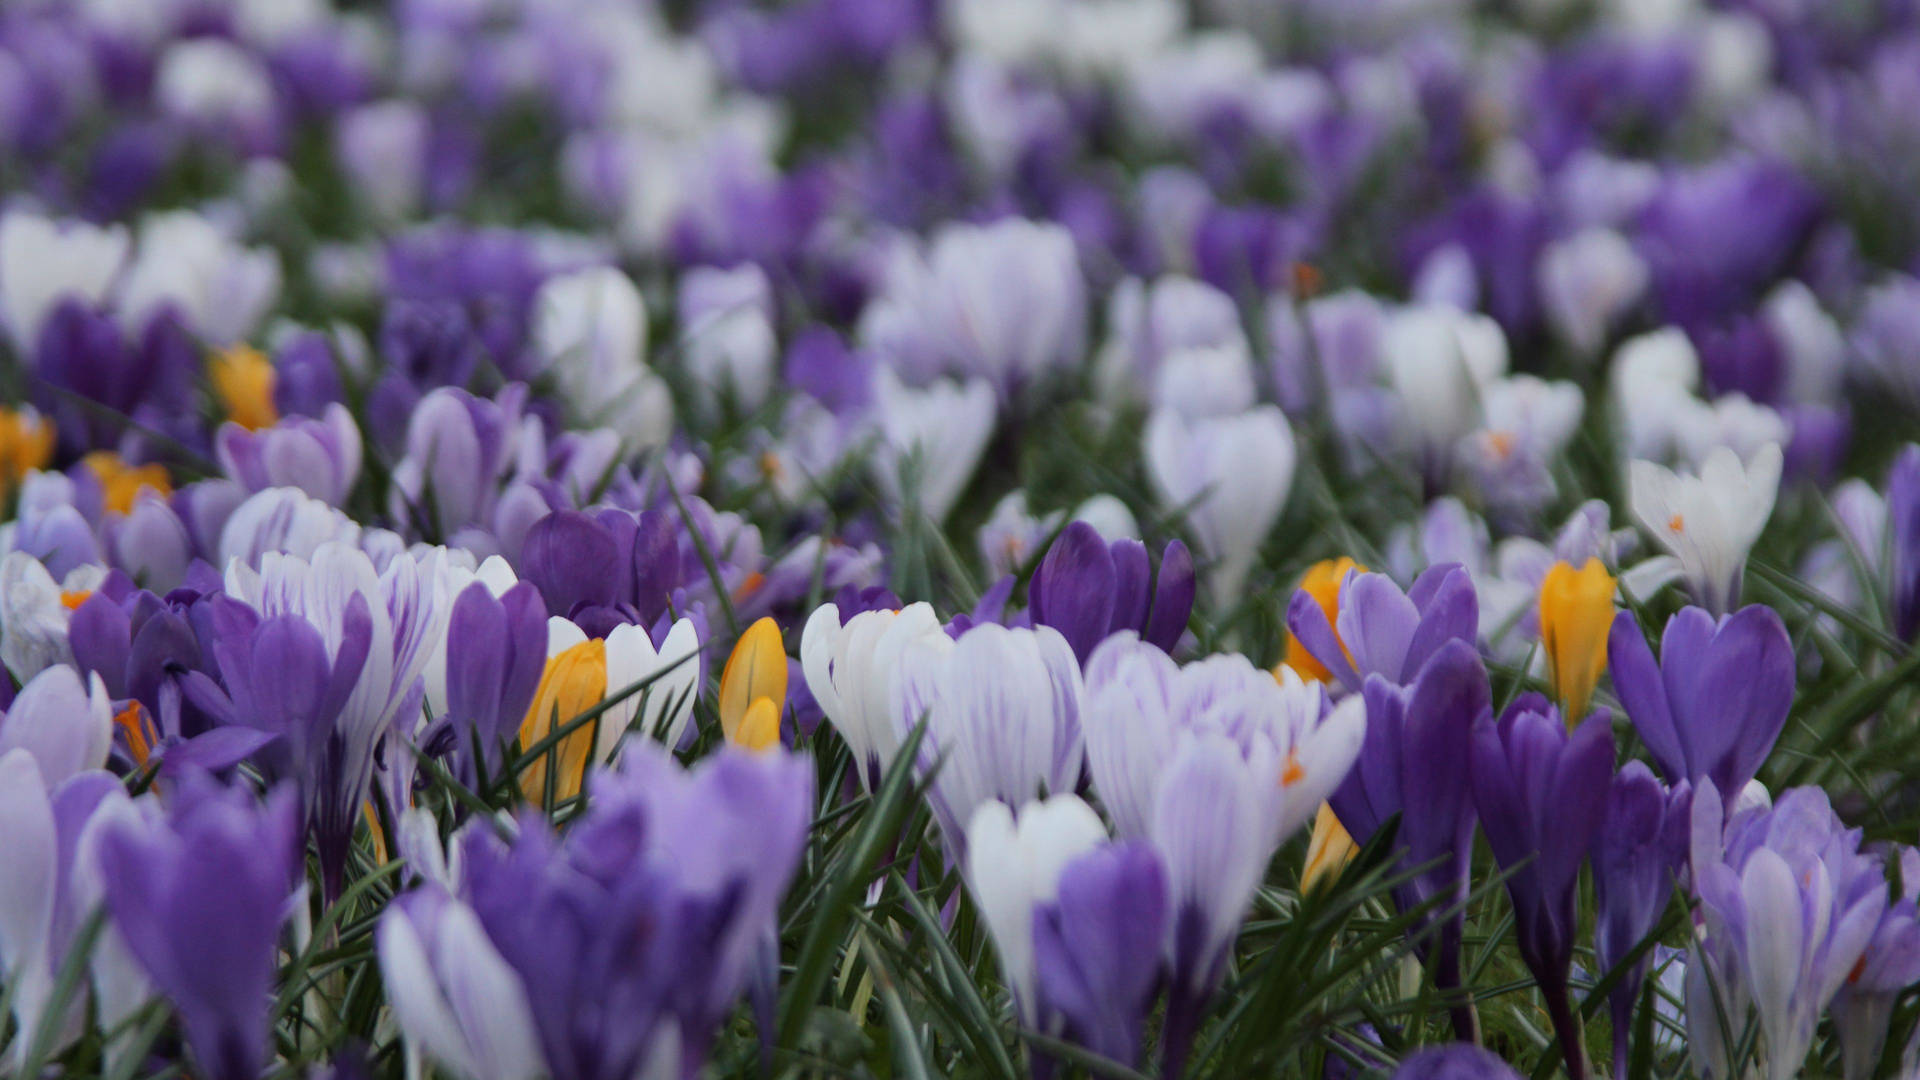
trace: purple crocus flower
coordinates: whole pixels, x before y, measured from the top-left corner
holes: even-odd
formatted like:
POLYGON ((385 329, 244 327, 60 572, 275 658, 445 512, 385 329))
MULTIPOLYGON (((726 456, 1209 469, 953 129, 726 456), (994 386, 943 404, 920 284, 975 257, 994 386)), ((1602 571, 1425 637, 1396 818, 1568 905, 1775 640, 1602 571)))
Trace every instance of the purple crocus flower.
POLYGON ((1734 814, 1729 823, 1718 789, 1709 778, 1696 787, 1692 809, 1692 878, 1700 900, 1703 931, 1687 973, 1689 1043, 1701 1074, 1732 1075, 1723 1026, 1738 1032, 1751 1008, 1758 1014, 1767 1080, 1787 1080, 1801 1071, 1821 1014, 1860 962, 1888 904, 1888 892, 1879 860, 1860 852, 1860 831, 1844 828, 1820 788, 1789 789, 1773 807, 1755 807, 1734 814))
POLYGON ((498 766, 500 749, 517 734, 546 666, 548 640, 547 618, 539 591, 531 583, 517 583, 497 598, 484 582, 475 581, 459 594, 452 605, 447 629, 446 678, 447 716, 456 735, 455 753, 470 767, 476 764, 468 760, 470 748, 477 743, 488 773, 498 766))
POLYGON ((1142 1024, 1162 977, 1164 941, 1170 925, 1167 873, 1159 855, 1146 843, 1124 842, 1102 846, 1068 863, 1060 874, 1056 900, 1038 905, 1033 914, 1034 955, 1042 1010, 1055 1010, 1065 1019, 1067 1035, 1095 1052, 1127 1065, 1139 1058, 1142 1024))
MULTIPOLYGON (((1444 640, 1404 687, 1371 673, 1363 689, 1367 715, 1365 737, 1356 765, 1328 802, 1355 841, 1364 845, 1389 818, 1402 815, 1395 842, 1402 850, 1401 867, 1434 865, 1394 891, 1396 902, 1405 911, 1437 898, 1440 907, 1427 921, 1438 937, 1422 947, 1433 955, 1436 985, 1448 990, 1460 985, 1459 953, 1465 911, 1447 911, 1464 900, 1475 817, 1468 767, 1472 730, 1491 715, 1491 689, 1482 660, 1472 645, 1463 640, 1444 640)), ((1460 1037, 1472 1039, 1478 1024, 1469 1004, 1454 1007, 1454 1024, 1460 1037)))
POLYGON ((1473 730, 1471 780, 1475 805, 1495 859, 1511 874, 1506 885, 1514 907, 1518 951, 1540 988, 1558 1036, 1570 1076, 1578 1080, 1586 1074, 1581 1023, 1568 1007, 1567 979, 1577 925, 1576 896, 1579 874, 1595 830, 1613 771, 1614 750, 1610 715, 1599 708, 1569 734, 1559 711, 1541 695, 1529 693, 1509 705, 1497 722, 1484 718, 1473 730))
POLYGON ((668 1075, 697 1073, 715 1029, 763 958, 780 899, 805 847, 812 797, 811 762, 776 750, 764 755, 730 748, 684 772, 665 749, 641 739, 628 748, 617 771, 595 774, 591 808, 560 837, 540 818, 526 818, 510 845, 476 822, 460 836, 459 880, 434 884, 397 902, 382 918, 378 944, 383 972, 403 1033, 429 1054, 467 1076, 506 1079, 544 1074, 560 1080, 627 1080, 649 1063, 668 1075))
POLYGON ((1831 1011, 1840 1040, 1845 1080, 1867 1080, 1876 1073, 1882 1054, 1894 1005, 1903 992, 1920 980, 1920 912, 1915 899, 1920 893, 1920 853, 1909 847, 1899 848, 1903 894, 1886 908, 1865 949, 1831 1004, 1831 1011))
MULTIPOLYGON (((1691 788, 1685 780, 1667 789, 1643 762, 1629 760, 1612 780, 1598 815, 1598 828, 1593 832, 1591 852, 1597 909, 1596 950, 1600 971, 1611 971, 1655 928, 1666 909, 1677 877, 1685 871, 1689 837, 1691 788)), ((1653 956, 1649 954, 1641 958, 1612 991, 1610 1005, 1614 1036, 1614 1076, 1625 1076, 1632 1014, 1653 956)))
POLYGON ((101 838, 98 854, 108 910, 133 957, 177 1011, 200 1071, 213 1080, 256 1080, 267 1058, 268 1015, 280 929, 288 915, 300 862, 299 798, 290 787, 277 788, 263 802, 243 786, 222 787, 201 774, 187 773, 174 788, 165 820, 123 820, 101 838))
POLYGON ((1430 566, 1405 593, 1385 574, 1353 572, 1341 585, 1336 620, 1331 623, 1317 601, 1305 591, 1296 592, 1286 611, 1288 630, 1350 691, 1359 692, 1374 674, 1395 687, 1410 684, 1442 647, 1455 640, 1474 646, 1478 633, 1478 600, 1469 572, 1457 563, 1430 566))
POLYGON ((489 521, 500 479, 510 461, 514 433, 520 423, 526 394, 524 386, 512 383, 492 400, 478 398, 458 388, 442 387, 427 394, 410 409, 403 458, 394 466, 390 511, 396 520, 408 522, 418 529, 438 538, 456 538, 460 531, 489 521))
POLYGON ((1890 472, 1887 487, 1887 516, 1890 554, 1889 583, 1894 632, 1904 641, 1920 640, 1920 445, 1908 445, 1898 456, 1890 472))
POLYGON ((1632 612, 1617 615, 1609 636, 1608 652, 1616 693, 1639 734, 1670 783, 1710 778, 1718 790, 1737 793, 1756 775, 1782 729, 1793 699, 1795 679, 1793 646, 1778 615, 1766 606, 1752 605, 1717 620, 1697 606, 1684 608, 1669 620, 1662 639, 1660 661, 1657 665, 1632 612))
POLYGON ((1195 599, 1196 583, 1191 556, 1181 540, 1170 541, 1163 550, 1157 575, 1149 563, 1146 547, 1138 540, 1122 539, 1109 544, 1091 524, 1076 520, 1067 525, 1036 569, 1029 590, 1034 623, 1059 629, 1083 666, 1099 643, 1119 630, 1136 630, 1144 640, 1171 654, 1185 628, 1195 599))
POLYGON ((253 432, 233 422, 222 425, 215 439, 215 451, 225 473, 252 493, 274 487, 294 487, 336 506, 343 504, 359 474, 362 447, 360 433, 351 413, 338 403, 326 406, 320 419, 295 416, 285 418, 273 427, 253 432))
POLYGON ((1518 1080, 1519 1074, 1493 1053, 1469 1043, 1457 1043, 1423 1050, 1407 1058, 1394 1073, 1392 1080, 1518 1080))

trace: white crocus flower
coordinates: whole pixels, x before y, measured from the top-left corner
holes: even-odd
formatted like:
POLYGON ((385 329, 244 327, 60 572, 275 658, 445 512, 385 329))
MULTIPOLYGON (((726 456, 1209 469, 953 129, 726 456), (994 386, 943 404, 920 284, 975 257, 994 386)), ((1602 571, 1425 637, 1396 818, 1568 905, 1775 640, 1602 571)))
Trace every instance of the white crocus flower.
POLYGON ((895 506, 916 505, 935 525, 944 521, 970 480, 991 435, 997 413, 993 388, 986 380, 975 378, 962 384, 945 378, 919 389, 904 387, 889 369, 877 373, 875 417, 880 437, 871 458, 875 481, 895 506))
POLYGON ((625 274, 612 267, 595 267, 549 279, 535 296, 532 334, 536 353, 555 375, 561 396, 575 416, 614 428, 639 447, 662 443, 671 431, 673 412, 669 390, 647 364, 647 311, 639 290, 625 274))
POLYGON ((1277 407, 1265 404, 1238 416, 1191 419, 1169 410, 1157 411, 1149 420, 1144 438, 1149 476, 1164 506, 1184 514, 1195 538, 1214 562, 1209 581, 1216 598, 1232 597, 1252 567, 1261 544, 1283 508, 1292 485, 1298 452, 1290 425, 1277 407))
POLYGON ((22 685, 50 666, 71 663, 72 656, 68 640, 68 628, 73 610, 105 577, 105 569, 94 564, 74 568, 64 580, 57 583, 42 563, 27 552, 13 551, 0 560, 0 660, 22 685))
POLYGON ((1635 519, 1679 560, 1682 572, 1703 605, 1716 614, 1726 613, 1736 603, 1746 557, 1768 521, 1776 499, 1782 468, 1782 454, 1778 444, 1768 443, 1746 463, 1732 450, 1723 446, 1707 456, 1698 474, 1677 473, 1654 463, 1636 460, 1630 465, 1630 500, 1635 519))
POLYGON ((931 605, 921 601, 897 611, 881 610, 859 613, 842 622, 837 604, 827 603, 815 610, 804 627, 800 649, 802 668, 809 691, 852 752, 862 784, 871 787, 876 777, 885 772, 899 747, 892 716, 892 683, 905 647, 920 637, 945 634, 931 605))

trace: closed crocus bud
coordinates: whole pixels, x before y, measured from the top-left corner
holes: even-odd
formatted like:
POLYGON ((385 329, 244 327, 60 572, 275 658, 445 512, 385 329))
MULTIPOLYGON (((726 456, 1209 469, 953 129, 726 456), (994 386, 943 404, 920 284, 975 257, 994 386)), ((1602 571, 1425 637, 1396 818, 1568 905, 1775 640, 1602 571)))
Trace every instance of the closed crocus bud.
POLYGON ((0 503, 10 497, 13 489, 27 475, 44 467, 51 459, 55 444, 56 432, 52 422, 42 417, 32 407, 22 406, 18 408, 0 408, 0 503))
MULTIPOLYGON (((1316 605, 1330 628, 1337 622, 1339 594, 1348 574, 1352 572, 1365 572, 1367 568, 1349 557, 1342 556, 1334 559, 1321 560, 1308 568, 1297 586, 1296 595, 1305 594, 1316 605)), ((1321 682, 1331 682, 1334 677, 1331 671, 1315 657, 1296 634, 1289 628, 1281 663, 1305 679, 1321 682)))
POLYGON ((376 214, 389 221, 402 219, 419 205, 426 171, 430 121, 423 107, 413 101, 393 100, 364 105, 339 117, 336 138, 337 160, 376 214))
POLYGON ((527 530, 519 561, 520 575, 540 589, 551 615, 565 616, 581 605, 602 605, 612 603, 617 582, 612 572, 618 561, 618 544, 610 529, 592 515, 572 510, 560 510, 539 519, 527 530))
POLYGON ((519 422, 525 388, 513 383, 492 400, 482 399, 454 387, 439 387, 421 398, 408 423, 404 458, 393 468, 393 512, 396 518, 432 528, 439 537, 449 537, 461 528, 484 521, 496 495, 495 488, 511 457, 512 435, 519 422))
POLYGON ((1074 794, 1057 794, 1043 801, 1027 801, 1016 812, 1004 802, 990 799, 977 807, 968 820, 965 869, 968 887, 992 936, 1004 978, 1023 1021, 1033 1026, 1039 1015, 1034 937, 1035 908, 1056 898, 1065 867, 1106 840, 1106 831, 1097 814, 1074 794))
POLYGON ((1236 416, 1191 420, 1169 411, 1156 412, 1149 420, 1144 438, 1149 477, 1166 508, 1183 514, 1202 551, 1213 561, 1207 581, 1216 600, 1226 601, 1237 592, 1257 559, 1258 551, 1282 511, 1292 485, 1298 452, 1291 427, 1278 409, 1269 404, 1236 416))
POLYGON ((756 621, 741 637, 722 672, 719 689, 718 708, 723 732, 728 741, 757 750, 766 748, 778 741, 780 718, 786 701, 787 659, 779 628, 770 616, 756 621))
POLYGON ((1310 836, 1308 849, 1302 871, 1301 888, 1303 893, 1310 890, 1319 882, 1336 880, 1345 866, 1357 852, 1357 846, 1330 806, 1323 803, 1316 815, 1310 836))
POLYGON ((207 377, 216 399, 230 422, 245 430, 255 431, 273 426, 279 419, 275 401, 275 372, 272 362, 258 350, 242 343, 213 353, 207 363, 207 377))
POLYGON ((824 604, 808 618, 801 640, 801 662, 807 688, 854 757, 854 772, 870 791, 890 765, 899 744, 892 715, 892 688, 903 652, 917 637, 946 636, 930 604, 922 602, 895 609, 861 611, 842 620, 840 605, 824 604))
MULTIPOLYGON (((1672 896, 1676 882, 1685 871, 1690 835, 1691 787, 1684 781, 1668 789, 1642 761, 1627 761, 1612 779, 1593 835, 1591 854, 1596 903, 1595 940, 1597 959, 1601 970, 1613 970, 1657 925, 1672 896)), ((1609 1002, 1614 1034, 1614 1076, 1625 1076, 1629 1060, 1631 1021, 1652 956, 1640 958, 1611 992, 1609 1002)))
POLYGON ((104 767, 112 742, 112 710, 104 683, 97 672, 84 681, 72 666, 58 665, 44 669, 25 684, 0 720, 0 754, 19 748, 30 752, 44 782, 53 787, 84 771, 104 767))
POLYGON ((1645 293, 1650 276, 1645 263, 1626 238, 1610 228, 1592 227, 1549 245, 1542 252, 1538 266, 1539 292, 1547 315, 1560 335, 1580 353, 1591 355, 1603 344, 1610 326, 1645 293))
POLYGON ((99 858, 107 910, 134 960, 175 1008, 198 1071, 213 1080, 252 1080, 266 1067, 276 952, 300 863, 300 798, 290 785, 274 789, 262 804, 245 784, 223 789, 200 773, 175 786, 164 821, 125 817, 99 839, 99 858))
POLYGON ((333 506, 294 488, 278 487, 261 491, 245 499, 226 519, 220 531, 217 552, 219 565, 226 565, 236 559, 250 566, 259 564, 266 553, 279 552, 302 557, 312 556, 327 541, 357 541, 361 531, 358 525, 333 506))
POLYGON ((1079 856, 1061 870, 1055 900, 1035 904, 1033 923, 1035 965, 1042 1011, 1060 1013, 1071 1038, 1095 1052, 1127 1065, 1138 1061, 1143 1021, 1151 1006, 1164 966, 1162 943, 1172 929, 1167 877, 1163 861, 1150 845, 1136 842, 1104 845, 1079 856))
POLYGON ((1563 707, 1568 725, 1575 724, 1585 715, 1594 689, 1606 665, 1607 637, 1613 621, 1615 580, 1598 558, 1590 558, 1578 569, 1563 561, 1555 563, 1542 582, 1539 601, 1540 635, 1546 654, 1552 692, 1563 707))
MULTIPOLYGON (((563 648, 548 658, 533 698, 518 730, 522 753, 527 752, 603 701, 608 687, 606 641, 591 638, 563 648)), ((550 796, 556 803, 579 795, 587 768, 592 762, 597 740, 592 722, 575 727, 520 773, 519 786, 525 799, 538 806, 549 797, 548 773, 556 779, 550 796)))
POLYGON ((1570 732, 1545 698, 1531 693, 1514 701, 1497 722, 1482 719, 1473 732, 1471 764, 1473 799, 1490 847, 1502 867, 1513 872, 1507 880, 1521 957, 1539 984, 1572 1077, 1585 1077, 1583 1026, 1570 1007, 1567 982, 1577 924, 1575 891, 1613 774, 1614 748, 1610 719, 1603 709, 1570 732))
POLYGON ((141 224, 136 256, 121 283, 117 311, 130 333, 140 333, 162 310, 173 308, 187 328, 215 346, 228 346, 249 336, 280 294, 281 270, 278 258, 269 248, 247 249, 232 241, 215 223, 191 211, 172 211, 149 216, 141 224))
POLYGON ((468 585, 454 600, 449 617, 443 677, 445 711, 459 737, 456 751, 464 761, 476 741, 489 771, 498 766, 499 748, 517 732, 545 671, 548 634, 544 604, 535 586, 519 582, 498 595, 482 580, 468 585))
POLYGON ((944 378, 920 389, 905 387, 891 371, 883 368, 877 375, 874 420, 881 435, 870 460, 875 480, 894 506, 915 507, 936 524, 943 522, 969 483, 993 432, 997 411, 991 384, 977 378, 962 384, 944 378))
POLYGON ((1747 555, 1770 519, 1779 486, 1783 458, 1779 445, 1769 442, 1745 462, 1730 448, 1720 447, 1707 456, 1697 475, 1679 474, 1649 461, 1633 461, 1630 468, 1630 498, 1633 515, 1648 532, 1679 560, 1684 574, 1697 599, 1714 614, 1726 613, 1738 600, 1747 555))
POLYGON ((682 280, 679 301, 682 358, 696 377, 698 390, 711 401, 729 394, 741 408, 752 411, 765 401, 777 371, 778 345, 774 324, 774 296, 765 272, 752 263, 728 270, 700 266, 689 271, 682 280))
POLYGON ((533 344, 538 356, 556 376, 561 394, 573 413, 589 421, 610 424, 645 446, 664 440, 672 419, 672 407, 663 384, 647 365, 647 311, 640 292, 630 279, 615 268, 599 267, 553 277, 542 286, 534 301, 533 344))
POLYGON ((114 565, 128 574, 139 585, 158 594, 164 594, 180 584, 193 557, 193 544, 185 526, 165 499, 144 491, 136 500, 133 511, 123 518, 109 520, 106 524, 107 544, 114 565))
POLYGON ((345 502, 360 472, 362 443, 359 429, 347 407, 337 403, 326 406, 321 419, 290 417, 256 430, 236 421, 222 426, 215 438, 215 452, 226 474, 253 492, 275 487, 291 487, 339 507, 345 502))
POLYGON ((1894 632, 1904 640, 1913 641, 1920 635, 1920 446, 1909 445, 1900 454, 1890 472, 1887 487, 1886 510, 1890 557, 1888 571, 1894 632))

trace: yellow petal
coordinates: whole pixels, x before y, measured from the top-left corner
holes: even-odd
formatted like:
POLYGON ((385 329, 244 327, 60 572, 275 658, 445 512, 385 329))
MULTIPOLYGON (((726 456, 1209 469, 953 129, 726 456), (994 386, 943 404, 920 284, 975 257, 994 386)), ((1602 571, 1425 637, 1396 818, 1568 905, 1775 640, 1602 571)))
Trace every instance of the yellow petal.
POLYGON ((388 862, 389 856, 387 851, 384 833, 380 826, 378 815, 371 799, 363 801, 363 816, 372 839, 376 863, 381 866, 388 862))
POLYGON ((1307 891, 1323 878, 1329 880, 1336 877, 1357 851, 1357 846, 1328 804, 1323 803, 1315 819, 1303 872, 1302 891, 1307 891))
MULTIPOLYGON (((592 639, 573 646, 550 658, 520 729, 521 751, 529 750, 556 729, 605 700, 607 677, 604 640, 592 639)), ((565 736, 551 751, 557 784, 555 794, 556 802, 579 794, 594 745, 594 724, 589 721, 565 736)), ((524 768, 518 781, 527 800, 540 804, 545 801, 548 764, 545 755, 524 768)))
POLYGON ((1557 562, 1548 572, 1541 585, 1539 614, 1542 645, 1547 657, 1551 685, 1570 726, 1586 714, 1594 689, 1606 665, 1607 636, 1614 616, 1613 596, 1616 582, 1599 559, 1590 557, 1578 571, 1567 562, 1557 562))
POLYGON ((750 707, 764 697, 772 702, 776 719, 786 703, 787 658, 778 626, 771 617, 763 617, 752 625, 741 637, 723 669, 719 687, 718 710, 724 735, 730 741, 740 741, 737 735, 750 707))
POLYGON ((51 459, 55 443, 55 429, 53 424, 41 417, 31 408, 16 409, 0 407, 0 499, 4 499, 12 488, 28 473, 44 467, 51 459))
POLYGON ((130 465, 117 452, 101 450, 84 455, 82 461, 94 474, 101 486, 104 506, 111 513, 130 514, 139 493, 144 489, 163 497, 172 493, 170 479, 164 466, 158 464, 130 465))
POLYGON ((728 737, 735 744, 752 751, 764 751, 779 744, 781 710, 770 698, 762 697, 754 700, 747 710, 739 725, 728 737))
POLYGON ((273 401, 275 371, 270 360, 259 351, 242 343, 212 355, 207 370, 209 381, 222 410, 232 421, 249 430, 257 430, 273 426, 280 418, 273 401))
MULTIPOLYGON (((1304 574, 1297 587, 1311 595, 1325 615, 1330 625, 1335 623, 1340 588, 1349 572, 1365 572, 1367 568, 1348 556, 1316 562, 1304 574)), ((1325 682, 1332 680, 1331 671, 1311 654, 1295 636, 1288 633, 1282 663, 1307 680, 1325 682)))

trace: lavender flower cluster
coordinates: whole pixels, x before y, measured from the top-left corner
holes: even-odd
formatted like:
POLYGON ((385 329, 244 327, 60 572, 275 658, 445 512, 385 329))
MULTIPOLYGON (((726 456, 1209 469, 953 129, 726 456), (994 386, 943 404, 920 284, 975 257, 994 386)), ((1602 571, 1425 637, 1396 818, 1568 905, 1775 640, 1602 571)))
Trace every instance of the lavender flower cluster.
POLYGON ((1861 0, 7 0, 0 19, 0 1053, 17 1076, 628 1080, 733 1076, 1487 1077, 1920 1077, 1920 471, 1920 1, 1861 0))

